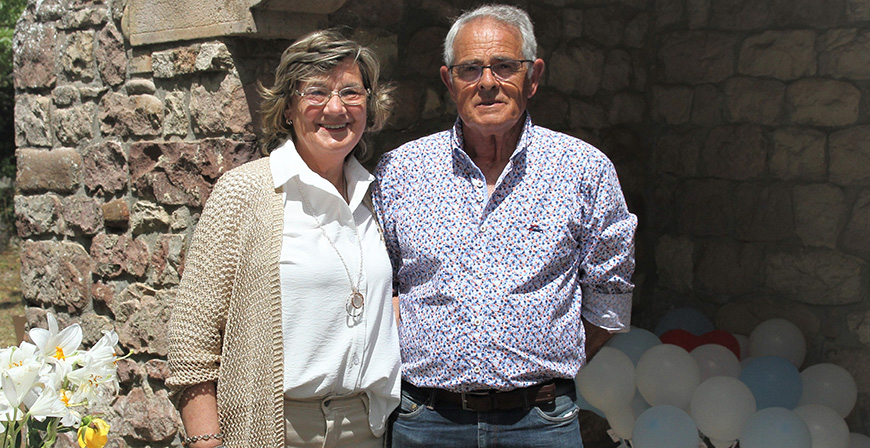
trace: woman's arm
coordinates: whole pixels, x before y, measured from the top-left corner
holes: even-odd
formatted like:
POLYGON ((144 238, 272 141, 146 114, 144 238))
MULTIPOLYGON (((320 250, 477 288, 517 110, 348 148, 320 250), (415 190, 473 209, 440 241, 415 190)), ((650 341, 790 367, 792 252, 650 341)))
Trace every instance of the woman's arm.
MULTIPOLYGON (((191 386, 185 389, 180 397, 179 406, 181 416, 185 431, 186 437, 190 437, 211 434, 217 434, 221 432, 217 409, 215 383, 210 381, 191 386)), ((223 440, 216 438, 210 438, 206 440, 201 440, 187 445, 191 448, 211 448, 222 444, 223 440)))

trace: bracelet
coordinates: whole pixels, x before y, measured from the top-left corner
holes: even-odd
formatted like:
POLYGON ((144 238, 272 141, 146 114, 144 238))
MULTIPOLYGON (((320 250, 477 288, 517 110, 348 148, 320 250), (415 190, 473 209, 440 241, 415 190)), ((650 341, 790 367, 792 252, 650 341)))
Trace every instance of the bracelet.
MULTIPOLYGON (((187 437, 183 437, 181 441, 182 445, 186 446, 196 442, 203 440, 218 439, 223 440, 223 436, 222 431, 214 434, 205 434, 187 437)), ((217 445, 220 447, 221 445, 217 445)))

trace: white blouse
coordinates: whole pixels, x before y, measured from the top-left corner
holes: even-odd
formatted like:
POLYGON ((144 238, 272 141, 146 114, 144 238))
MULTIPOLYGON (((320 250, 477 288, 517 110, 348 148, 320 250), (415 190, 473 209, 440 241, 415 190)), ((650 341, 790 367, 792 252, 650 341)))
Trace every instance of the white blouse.
POLYGON ((270 166, 275 188, 282 188, 284 193, 284 225, 280 264, 284 358, 284 378, 285 398, 306 399, 345 395, 365 391, 370 401, 369 421, 372 432, 378 436, 384 433, 386 418, 399 403, 400 385, 400 360, 397 329, 392 306, 392 269, 378 225, 362 199, 374 177, 353 157, 347 158, 344 168, 350 204, 346 203, 332 184, 311 170, 299 155, 292 142, 288 141, 270 154, 270 166), (352 290, 351 281, 365 297, 361 313, 348 305, 352 290))

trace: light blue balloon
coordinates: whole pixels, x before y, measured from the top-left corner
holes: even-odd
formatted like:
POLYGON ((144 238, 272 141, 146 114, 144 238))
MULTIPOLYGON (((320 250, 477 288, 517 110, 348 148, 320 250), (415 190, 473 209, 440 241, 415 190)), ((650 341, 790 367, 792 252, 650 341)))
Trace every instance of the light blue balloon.
POLYGON ((752 392, 756 400, 757 410, 772 407, 779 407, 789 409, 793 409, 798 405, 803 389, 802 379, 795 365, 783 357, 775 356, 762 356, 750 360, 744 367, 739 378, 752 392))
POLYGON ((698 430, 692 418, 684 411, 677 407, 669 405, 653 406, 640 414, 636 420, 631 442, 633 448, 697 448, 700 440, 698 430))
POLYGON ((677 329, 683 329, 697 336, 699 336, 714 330, 715 326, 709 317, 699 310, 691 307, 677 308, 666 313, 659 322, 655 329, 655 333, 658 337, 670 330, 677 329))
POLYGON ((750 417, 744 427, 743 433, 739 439, 740 448, 812 448, 811 432, 805 422, 791 410, 779 407, 770 407, 758 411, 750 417))
POLYGON ((606 345, 619 350, 626 354, 632 361, 635 365, 646 350, 661 343, 658 337, 653 333, 647 330, 636 327, 631 327, 630 331, 626 333, 616 333, 606 344, 606 345))

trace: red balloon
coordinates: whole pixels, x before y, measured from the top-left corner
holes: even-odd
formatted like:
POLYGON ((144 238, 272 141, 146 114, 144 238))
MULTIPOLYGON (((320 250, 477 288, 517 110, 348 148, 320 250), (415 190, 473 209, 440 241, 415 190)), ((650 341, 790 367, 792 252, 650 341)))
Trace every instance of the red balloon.
POLYGON ((661 342, 664 343, 675 345, 684 349, 688 352, 690 352, 695 348, 703 344, 700 341, 701 337, 695 335, 684 329, 674 329, 664 332, 660 337, 661 342))
POLYGON ((738 360, 741 359, 740 352, 740 345, 736 338, 731 333, 721 330, 714 330, 699 336, 702 342, 698 345, 711 344, 716 344, 724 346, 733 352, 736 356, 738 360))

